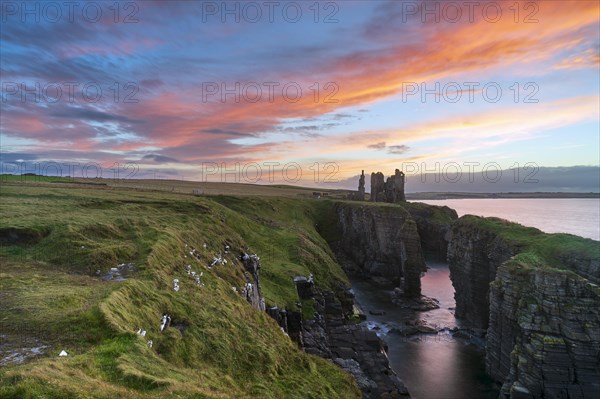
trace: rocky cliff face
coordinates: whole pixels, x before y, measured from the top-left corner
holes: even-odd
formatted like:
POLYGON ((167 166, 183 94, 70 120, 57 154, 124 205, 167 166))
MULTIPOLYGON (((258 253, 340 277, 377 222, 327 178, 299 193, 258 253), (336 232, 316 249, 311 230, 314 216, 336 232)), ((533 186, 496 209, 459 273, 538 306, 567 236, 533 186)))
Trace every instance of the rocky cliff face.
POLYGON ((496 280, 491 284, 490 299, 490 323, 488 331, 487 354, 486 362, 488 371, 497 380, 505 383, 503 390, 507 397, 518 398, 600 398, 600 288, 585 278, 570 271, 552 269, 543 265, 532 267, 530 263, 512 259, 498 269, 496 280))
POLYGON ((458 218, 456 211, 446 206, 432 206, 420 203, 407 203, 405 206, 416 223, 421 242, 421 246, 425 254, 441 260, 446 260, 451 228, 452 225, 458 218))
POLYGON ((256 309, 260 311, 265 311, 265 302, 261 292, 259 273, 260 267, 260 258, 254 254, 252 255, 244 254, 241 259, 244 265, 245 271, 244 275, 246 280, 246 283, 242 290, 242 294, 251 305, 256 309))
POLYGON ((338 245, 340 250, 353 262, 360 273, 370 277, 381 276, 400 284, 406 296, 420 296, 420 274, 426 270, 425 264, 416 223, 404 208, 397 206, 374 206, 370 205, 338 203, 335 207, 335 211, 338 217, 338 224, 341 235, 338 245))
POLYGON ((487 328, 486 363, 489 374, 503 384, 503 397, 512 399, 533 398, 600 398, 600 258, 598 242, 565 235, 551 235, 496 219, 461 218, 453 227, 448 256, 457 302, 456 315, 465 319, 474 327, 487 328))
POLYGON ((330 360, 354 376, 360 389, 362 390, 364 399, 401 399, 410 397, 407 389, 404 384, 390 367, 386 352, 385 344, 374 331, 370 331, 364 326, 347 321, 345 316, 348 309, 344 310, 344 304, 330 291, 322 292, 318 291, 315 296, 316 306, 316 316, 314 320, 305 321, 302 332, 304 339, 304 350, 308 353, 315 354, 330 360))
POLYGON ((455 291, 456 308, 455 316, 467 322, 469 327, 484 329, 488 328, 489 310, 489 284, 495 279, 497 270, 500 265, 518 252, 518 245, 510 244, 494 232, 478 224, 472 223, 467 219, 461 219, 451 227, 447 255, 450 271, 450 275, 455 291))

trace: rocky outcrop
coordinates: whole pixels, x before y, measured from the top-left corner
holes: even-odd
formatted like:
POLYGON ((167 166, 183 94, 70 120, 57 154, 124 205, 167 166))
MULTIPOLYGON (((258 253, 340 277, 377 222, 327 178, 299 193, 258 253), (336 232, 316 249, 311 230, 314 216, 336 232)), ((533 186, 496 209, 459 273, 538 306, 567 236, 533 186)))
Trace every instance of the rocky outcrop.
POLYGON ((502 397, 514 399, 531 398, 600 398, 600 247, 597 242, 569 235, 552 235, 494 218, 479 218, 470 216, 459 219, 452 228, 448 256, 457 305, 455 314, 473 327, 487 328, 486 363, 488 373, 503 385, 502 397))
POLYGON ((416 297, 420 296, 420 281, 421 273, 425 272, 426 268, 416 223, 405 209, 399 206, 375 206, 363 204, 336 203, 334 209, 338 217, 338 224, 340 235, 337 249, 342 252, 355 266, 357 272, 368 277, 382 276, 398 284, 402 288, 405 295, 416 297))
POLYGON ((246 281, 246 283, 242 291, 242 294, 251 305, 256 309, 260 311, 265 311, 265 302, 262 296, 261 291, 259 275, 260 265, 260 260, 258 256, 254 255, 243 254, 240 258, 243 263, 245 271, 244 274, 246 281))
POLYGON ((306 321, 303 328, 304 344, 304 350, 308 353, 312 353, 329 359, 354 376, 363 393, 363 399, 377 399, 381 398, 392 399, 408 398, 409 394, 404 384, 390 367, 386 352, 385 345, 375 332, 367 330, 364 326, 346 321, 344 307, 331 291, 316 294, 315 298, 317 306, 314 320, 306 321))
POLYGON ((299 299, 308 299, 314 297, 313 289, 314 285, 312 280, 312 276, 308 278, 301 276, 295 276, 294 281, 298 295, 299 299))
POLYGON ((419 203, 406 203, 405 207, 417 224, 418 231, 421 241, 421 246, 424 253, 428 256, 437 259, 446 261, 447 256, 447 252, 452 224, 459 218, 456 211, 446 206, 435 206, 419 203))
POLYGON ((469 327, 485 329, 488 327, 489 311, 489 284, 495 279, 497 270, 500 265, 519 251, 518 245, 509 243, 493 231, 478 223, 474 223, 468 218, 461 218, 451 229, 447 255, 452 283, 455 290, 456 309, 455 313, 456 317, 467 322, 469 327))
POLYGON ((488 333, 486 366, 491 376, 504 383, 503 391, 506 398, 566 398, 575 399, 600 397, 600 288, 584 278, 570 271, 552 269, 544 265, 533 267, 527 262, 512 260, 500 266, 490 292, 490 322, 488 333))

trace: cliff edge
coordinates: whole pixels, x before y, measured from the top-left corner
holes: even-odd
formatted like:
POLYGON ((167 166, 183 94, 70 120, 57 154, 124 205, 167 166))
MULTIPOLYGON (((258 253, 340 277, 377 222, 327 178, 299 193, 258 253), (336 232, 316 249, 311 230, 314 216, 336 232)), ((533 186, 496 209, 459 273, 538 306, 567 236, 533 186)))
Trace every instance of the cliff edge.
POLYGON ((451 229, 448 256, 457 305, 455 313, 473 328, 487 328, 486 366, 490 375, 503 384, 502 395, 506 398, 596 398, 600 396, 600 289, 598 285, 600 278, 600 245, 595 241, 565 234, 550 234, 499 219, 466 216, 459 219, 451 229))

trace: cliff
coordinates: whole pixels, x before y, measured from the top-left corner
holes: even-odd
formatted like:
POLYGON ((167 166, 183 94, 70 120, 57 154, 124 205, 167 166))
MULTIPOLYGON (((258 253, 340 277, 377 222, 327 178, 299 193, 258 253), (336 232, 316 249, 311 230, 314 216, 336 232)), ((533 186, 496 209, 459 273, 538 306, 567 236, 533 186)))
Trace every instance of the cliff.
POLYGON ((491 284, 490 298, 491 302, 486 364, 489 374, 500 381, 506 381, 503 390, 514 398, 524 397, 539 398, 547 397, 568 398, 600 398, 600 371, 599 367, 600 351, 600 289, 588 280, 571 271, 548 268, 543 261, 518 256, 499 267, 495 282, 491 284))
POLYGON ((354 376, 363 395, 363 399, 377 399, 382 398, 397 399, 410 397, 407 389, 404 384, 390 367, 386 353, 387 349, 384 342, 380 339, 374 331, 369 331, 366 326, 354 322, 346 317, 352 312, 353 296, 349 291, 345 291, 343 302, 330 291, 322 292, 318 289, 314 296, 315 304, 315 318, 304 322, 302 333, 304 338, 303 349, 307 352, 329 359, 354 376))
POLYGON ((510 243, 494 231, 489 229, 485 225, 477 223, 479 219, 472 219, 468 217, 462 217, 451 229, 447 255, 450 271, 450 275, 455 291, 456 309, 455 313, 456 317, 465 320, 470 327, 484 329, 488 328, 489 310, 489 284, 495 279, 497 270, 500 265, 519 251, 519 244, 510 243))
POLYGON ((377 205, 356 203, 341 203, 334 204, 334 212, 337 216, 337 223, 339 230, 338 243, 339 250, 355 264, 358 272, 369 277, 378 276, 384 277, 399 284, 402 288, 405 295, 415 297, 420 296, 420 274, 426 271, 425 263, 416 222, 411 217, 410 213, 402 206, 381 204, 377 205))
POLYGON ((600 290, 598 286, 600 275, 600 248, 597 242, 564 234, 546 234, 536 229, 525 227, 498 219, 467 216, 460 219, 452 228, 448 256, 457 303, 456 316, 464 318, 472 327, 487 328, 486 367, 491 376, 503 384, 503 393, 505 398, 595 398, 600 396, 600 290))
POLYGON ((416 202, 408 202, 403 204, 417 224, 417 229, 420 237, 422 250, 426 255, 442 260, 446 260, 447 256, 448 242, 452 224, 459 218, 456 211, 446 206, 434 206, 416 202))
POLYGON ((0 398, 44 397, 49 398, 217 398, 359 398, 363 396, 354 378, 333 362, 304 353, 298 347, 301 325, 293 276, 313 274, 322 288, 348 284, 341 267, 336 263, 324 239, 315 230, 315 208, 320 202, 285 198, 204 197, 179 194, 175 192, 108 190, 93 186, 36 184, 2 186, 3 203, 0 220, 0 261, 2 265, 0 372, 0 398), (271 307, 275 304, 286 310, 287 336, 265 311, 264 299, 271 307), (136 265, 118 279, 103 279, 118 273, 127 265, 136 265), (163 316, 168 314, 170 323, 162 325, 163 316), (58 357, 63 349, 69 356, 58 357), (48 197, 49 188, 57 195, 48 197))

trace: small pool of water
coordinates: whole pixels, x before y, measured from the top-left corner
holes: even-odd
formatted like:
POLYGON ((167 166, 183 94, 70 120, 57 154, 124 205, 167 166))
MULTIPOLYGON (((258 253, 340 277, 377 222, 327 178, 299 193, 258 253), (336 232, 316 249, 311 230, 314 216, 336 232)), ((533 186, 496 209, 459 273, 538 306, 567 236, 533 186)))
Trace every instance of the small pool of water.
POLYGON ((369 328, 377 331, 379 336, 388 344, 388 355, 391 366, 406 385, 413 399, 497 399, 499 393, 495 384, 485 372, 485 356, 483 350, 465 340, 453 337, 449 330, 461 326, 454 316, 455 299, 447 264, 428 261, 429 270, 422 279, 422 294, 438 300, 441 308, 423 312, 403 309, 391 303, 392 286, 384 286, 363 279, 351 278, 352 285, 358 302, 367 314, 366 324, 369 328), (405 337, 396 331, 405 322, 413 323, 419 320, 424 321, 427 325, 442 331, 435 334, 417 334, 405 337), (368 310, 383 310, 386 314, 378 315, 370 315, 368 310))

